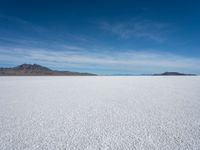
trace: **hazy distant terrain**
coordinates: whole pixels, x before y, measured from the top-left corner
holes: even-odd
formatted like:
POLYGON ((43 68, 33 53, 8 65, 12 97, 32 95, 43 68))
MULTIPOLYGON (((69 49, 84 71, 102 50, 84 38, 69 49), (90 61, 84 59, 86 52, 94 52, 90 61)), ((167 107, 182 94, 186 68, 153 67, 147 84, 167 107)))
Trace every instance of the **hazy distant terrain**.
POLYGON ((15 67, 7 68, 0 68, 0 76, 96 76, 96 74, 88 73, 75 72, 69 71, 61 71, 53 70, 43 66, 36 64, 22 64, 15 67))
POLYGON ((89 77, 0 77, 0 150, 21 150, 26 149, 30 150, 43 149, 90 150, 118 150, 147 149, 172 150, 177 149, 186 150, 196 150, 200 149, 200 76, 164 77, 160 76, 138 77, 102 77, 93 76, 89 77))

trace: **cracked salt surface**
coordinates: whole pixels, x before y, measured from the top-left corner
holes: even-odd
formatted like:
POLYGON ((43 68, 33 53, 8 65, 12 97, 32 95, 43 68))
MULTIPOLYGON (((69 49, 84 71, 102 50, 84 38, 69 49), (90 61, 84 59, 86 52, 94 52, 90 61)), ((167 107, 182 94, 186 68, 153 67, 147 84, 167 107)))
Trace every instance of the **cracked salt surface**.
POLYGON ((182 77, 0 77, 0 150, 14 150, 55 149, 78 150, 105 150, 160 149, 173 150, 175 149, 200 150, 200 77, 187 77, 182 77))

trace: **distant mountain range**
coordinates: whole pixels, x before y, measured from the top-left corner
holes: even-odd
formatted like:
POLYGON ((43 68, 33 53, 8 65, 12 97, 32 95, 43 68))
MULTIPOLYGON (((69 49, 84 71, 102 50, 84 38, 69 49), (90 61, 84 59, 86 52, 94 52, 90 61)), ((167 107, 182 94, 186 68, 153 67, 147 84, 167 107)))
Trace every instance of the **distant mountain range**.
MULTIPOLYGON (((0 68, 0 76, 97 76, 96 74, 88 73, 73 72, 69 71, 62 71, 52 70, 46 67, 36 64, 23 64, 18 66, 10 68, 0 68)), ((140 76, 195 76, 195 74, 187 74, 176 72, 163 72, 165 73, 155 74, 143 74, 140 76)), ((128 74, 114 74, 111 76, 136 76, 138 75, 128 74)))
POLYGON ((24 64, 11 68, 0 68, 0 76, 96 76, 96 74, 88 73, 73 72, 69 71, 62 71, 52 70, 46 67, 36 64, 24 64))

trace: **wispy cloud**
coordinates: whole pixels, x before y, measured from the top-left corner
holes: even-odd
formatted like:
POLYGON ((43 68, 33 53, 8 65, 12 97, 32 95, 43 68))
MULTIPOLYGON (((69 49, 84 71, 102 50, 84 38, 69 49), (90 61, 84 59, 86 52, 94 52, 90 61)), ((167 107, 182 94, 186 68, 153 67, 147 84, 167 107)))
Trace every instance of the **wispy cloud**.
POLYGON ((165 38, 164 33, 165 35, 168 31, 169 33, 169 27, 170 25, 166 23, 155 22, 148 20, 129 20, 131 21, 113 23, 107 22, 101 22, 100 24, 100 28, 108 32, 115 34, 124 39, 135 38, 143 38, 151 40, 160 42, 164 40, 165 38))
POLYGON ((0 19, 3 20, 11 21, 12 22, 16 22, 20 24, 28 24, 29 22, 20 18, 13 16, 4 15, 0 15, 0 19))
MULTIPOLYGON (((59 28, 59 24, 56 24, 54 27, 47 25, 46 26, 28 21, 14 16, 2 15, 0 13, 0 42, 6 44, 4 43, 23 45, 39 45, 37 46, 45 45, 45 47, 47 42, 49 46, 54 45, 58 43, 63 46, 63 43, 70 42, 88 43, 88 42, 92 41, 92 38, 87 36, 88 35, 81 34, 77 34, 72 31, 65 30, 64 28, 60 29, 59 28)), ((74 47, 70 47, 74 49, 78 49, 74 47)))
POLYGON ((129 71, 134 73, 134 69, 143 68, 143 70, 148 70, 152 72, 157 72, 157 70, 161 70, 165 71, 169 70, 184 70, 187 72, 197 70, 195 71, 199 71, 200 61, 199 59, 192 58, 188 58, 171 54, 157 53, 140 52, 134 51, 122 53, 123 52, 115 52, 111 54, 110 52, 103 52, 99 53, 97 52, 93 53, 86 51, 75 51, 69 49, 65 51, 53 51, 45 49, 30 49, 16 48, 11 50, 4 48, 0 48, 0 62, 17 64, 24 63, 38 63, 56 68, 64 68, 62 69, 72 68, 76 69, 81 68, 85 68, 86 71, 89 68, 95 69, 99 72, 102 69, 109 69, 113 70, 114 69, 119 72, 123 70, 129 71))
MULTIPOLYGON (((20 29, 24 27, 28 28, 28 31, 33 29, 41 34, 46 33, 45 36, 54 38, 48 38, 41 36, 37 36, 37 38, 31 37, 24 35, 19 38, 8 36, 0 35, 0 42, 4 43, 8 42, 10 44, 2 44, 0 48, 0 64, 7 64, 36 63, 59 69, 66 69, 70 68, 77 71, 81 68, 87 69, 91 69, 98 72, 105 72, 102 70, 114 70, 117 72, 121 72, 125 71, 135 73, 138 69, 142 74, 147 71, 152 72, 159 70, 182 70, 200 72, 199 65, 200 67, 200 60, 193 58, 184 57, 173 54, 167 54, 161 51, 152 52, 130 49, 132 50, 116 49, 108 50, 108 47, 103 48, 103 44, 99 49, 100 44, 94 47, 94 43, 88 45, 88 37, 69 33, 66 33, 60 37, 50 36, 51 32, 47 29, 37 26, 19 18, 4 16, 0 16, 0 20, 8 20, 19 25, 20 29)), ((148 21, 143 21, 133 20, 129 22, 117 23, 102 22, 100 26, 104 30, 125 39, 130 38, 143 38, 156 41, 161 41, 165 39, 163 35, 168 29, 169 25, 167 24, 148 21)))
POLYGON ((40 33, 38 32, 47 32, 47 29, 37 24, 35 24, 24 19, 14 16, 4 15, 0 14, 1 27, 0 29, 7 30, 5 29, 9 30, 7 29, 11 30, 10 29, 16 30, 20 30, 20 31, 24 29, 25 30, 27 30, 36 32, 40 33), (11 26, 12 24, 12 28, 9 28, 9 26, 11 26), (6 27, 8 28, 5 28, 6 27))

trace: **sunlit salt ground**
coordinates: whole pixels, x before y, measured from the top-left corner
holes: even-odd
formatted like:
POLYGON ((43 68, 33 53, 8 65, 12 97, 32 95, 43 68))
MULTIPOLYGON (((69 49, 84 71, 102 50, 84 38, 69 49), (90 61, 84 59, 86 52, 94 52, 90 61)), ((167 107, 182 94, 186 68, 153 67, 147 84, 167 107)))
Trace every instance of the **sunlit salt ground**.
POLYGON ((74 150, 121 150, 146 149, 173 150, 175 149, 200 150, 200 77, 0 77, 0 150, 21 150, 25 149, 29 150, 38 149, 47 150, 45 149, 55 150, 59 149, 74 150))

